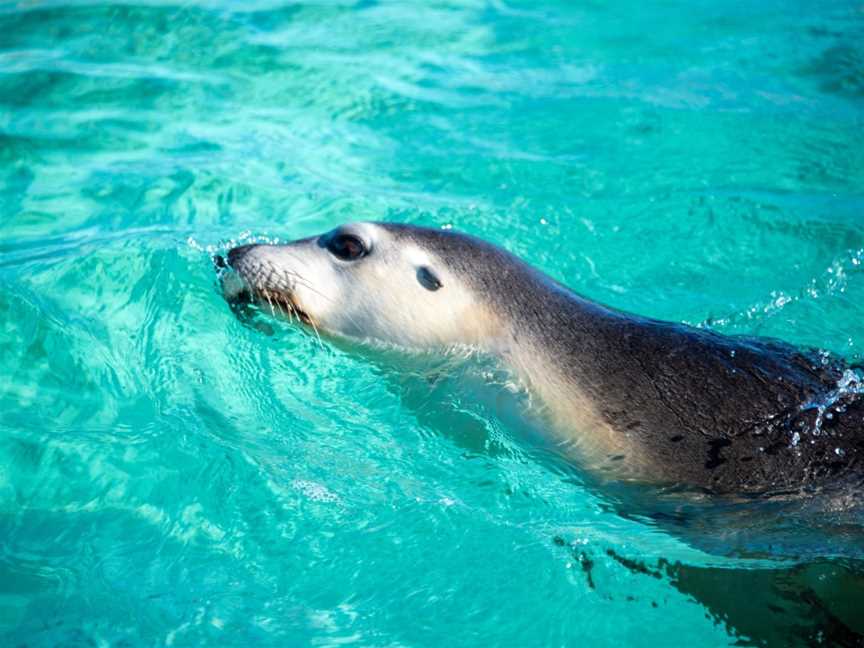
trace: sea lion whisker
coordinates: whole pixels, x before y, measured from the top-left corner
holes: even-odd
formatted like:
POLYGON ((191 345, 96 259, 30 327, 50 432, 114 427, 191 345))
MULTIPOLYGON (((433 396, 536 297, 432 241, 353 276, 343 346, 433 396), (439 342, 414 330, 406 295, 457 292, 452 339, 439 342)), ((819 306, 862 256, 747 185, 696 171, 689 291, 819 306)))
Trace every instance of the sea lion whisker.
MULTIPOLYGON (((316 288, 302 275, 297 271, 293 269, 287 269, 286 275, 293 278, 295 281, 311 292, 332 303, 338 305, 338 301, 334 298, 322 292, 316 288)), ((359 322, 353 318, 351 314, 343 310, 343 314, 356 326, 360 326, 359 322)), ((286 255, 293 258, 302 264, 303 260, 289 250, 285 250, 286 255)))
MULTIPOLYGON (((296 281, 305 288, 333 304, 339 305, 339 303, 336 299, 322 292, 309 284, 309 282, 296 272, 292 272, 296 281)), ((360 323, 348 312, 343 310, 342 313, 354 325, 359 327, 360 323)))
POLYGON ((269 305, 271 313, 271 316, 275 316, 275 310, 273 304, 271 300, 271 296, 269 290, 265 290, 264 292, 266 300, 269 305))
POLYGON ((290 319, 292 320, 296 318, 299 323, 300 319, 298 309, 296 305, 290 295, 282 294, 281 297, 281 302, 288 314, 290 319))
POLYGON ((317 328, 315 325, 314 321, 310 318, 309 317, 308 322, 311 326, 314 332, 319 345, 323 350, 324 346, 317 328))

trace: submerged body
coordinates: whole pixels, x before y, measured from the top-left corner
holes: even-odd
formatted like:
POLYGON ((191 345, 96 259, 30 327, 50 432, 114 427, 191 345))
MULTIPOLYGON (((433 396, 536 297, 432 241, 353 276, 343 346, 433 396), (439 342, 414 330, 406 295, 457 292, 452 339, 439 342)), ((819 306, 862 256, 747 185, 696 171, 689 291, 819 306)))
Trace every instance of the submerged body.
POLYGON ((452 232, 388 223, 357 223, 315 237, 280 246, 256 245, 231 249, 227 261, 242 281, 224 283, 228 299, 246 299, 271 306, 333 336, 386 343, 417 350, 468 348, 497 357, 520 377, 539 401, 557 441, 592 468, 615 478, 692 487, 715 493, 738 494, 799 490, 860 478, 864 471, 864 398, 856 374, 838 359, 811 356, 778 341, 726 337, 712 332, 623 313, 586 300, 504 250, 476 238, 452 232))

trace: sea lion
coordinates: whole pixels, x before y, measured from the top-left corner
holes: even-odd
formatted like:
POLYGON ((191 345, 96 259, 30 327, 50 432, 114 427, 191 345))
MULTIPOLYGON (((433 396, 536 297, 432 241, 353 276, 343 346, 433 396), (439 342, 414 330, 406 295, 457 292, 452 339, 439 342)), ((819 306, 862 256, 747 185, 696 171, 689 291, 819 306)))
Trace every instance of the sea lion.
POLYGON ((250 302, 278 311, 326 335, 425 351, 470 350, 496 357, 517 376, 540 403, 554 437, 570 453, 614 478, 676 486, 720 494, 797 492, 861 478, 864 472, 864 383, 856 369, 840 358, 808 352, 776 340, 725 336, 711 331, 630 314, 590 301, 497 246, 465 234, 402 224, 365 222, 344 225, 321 235, 281 245, 245 245, 229 250, 223 287, 229 302, 250 302))

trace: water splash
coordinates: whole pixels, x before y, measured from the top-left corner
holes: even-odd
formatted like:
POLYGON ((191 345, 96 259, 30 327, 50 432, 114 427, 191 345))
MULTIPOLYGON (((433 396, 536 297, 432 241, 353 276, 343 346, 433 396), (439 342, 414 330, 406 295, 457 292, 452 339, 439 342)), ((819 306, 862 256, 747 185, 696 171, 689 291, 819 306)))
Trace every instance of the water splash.
MULTIPOLYGON (((864 380, 852 369, 846 369, 836 383, 836 388, 828 392, 817 399, 809 401, 800 408, 801 412, 815 410, 816 414, 810 434, 817 436, 821 435, 825 420, 831 420, 837 414, 845 412, 846 406, 842 401, 850 397, 864 394, 864 380)), ((791 446, 797 446, 801 438, 799 431, 792 433, 791 446)), ((823 365, 828 363, 827 354, 821 354, 823 365)), ((838 447, 837 454, 842 455, 842 451, 838 447)))
POLYGON ((204 252, 211 256, 219 252, 223 252, 235 247, 248 244, 281 245, 284 241, 280 237, 263 234, 254 234, 248 229, 233 237, 221 239, 216 243, 211 243, 207 244, 199 242, 194 236, 189 236, 186 240, 187 246, 198 252, 204 252))

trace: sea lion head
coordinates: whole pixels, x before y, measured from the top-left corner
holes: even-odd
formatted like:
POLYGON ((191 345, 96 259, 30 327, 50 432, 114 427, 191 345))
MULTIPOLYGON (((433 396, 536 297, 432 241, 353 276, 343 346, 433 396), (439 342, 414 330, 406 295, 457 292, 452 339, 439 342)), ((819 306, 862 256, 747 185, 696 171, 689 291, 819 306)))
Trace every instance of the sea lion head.
MULTIPOLYGON (((278 245, 245 245, 229 250, 226 263, 234 272, 223 277, 223 289, 228 300, 246 300, 258 305, 262 310, 298 321, 326 335, 420 349, 461 346, 481 346, 501 330, 490 295, 495 293, 494 281, 501 275, 488 267, 491 261, 506 265, 505 252, 479 239, 446 231, 387 223, 362 222, 346 224, 320 235, 278 245)), ((508 263, 519 262, 512 256, 508 263)))

